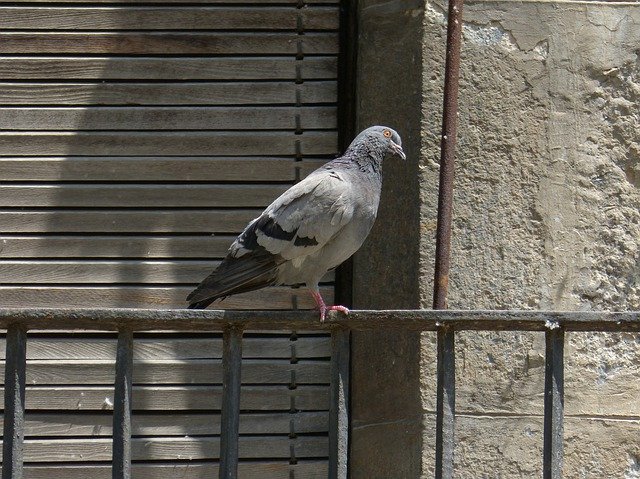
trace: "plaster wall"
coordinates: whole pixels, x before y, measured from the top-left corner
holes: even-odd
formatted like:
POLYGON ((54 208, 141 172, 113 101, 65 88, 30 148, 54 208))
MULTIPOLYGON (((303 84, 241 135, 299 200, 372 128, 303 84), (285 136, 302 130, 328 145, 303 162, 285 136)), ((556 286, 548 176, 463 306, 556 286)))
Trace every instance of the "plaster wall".
MULTIPOLYGON (((640 310, 640 3, 471 1, 466 3, 462 67, 449 307, 460 309, 640 310)), ((460 478, 541 478, 542 419, 544 372, 544 337, 537 333, 476 333, 459 333, 456 467, 460 478)), ((566 409, 564 478, 640 478, 640 336, 631 334, 575 334, 568 334, 566 351, 566 409)), ((446 6, 436 1, 424 5, 421 134, 421 294, 423 307, 430 307, 437 197, 437 168, 446 29, 446 6)), ((421 387, 424 414, 422 475, 431 478, 435 378, 434 337, 422 336, 421 387)))

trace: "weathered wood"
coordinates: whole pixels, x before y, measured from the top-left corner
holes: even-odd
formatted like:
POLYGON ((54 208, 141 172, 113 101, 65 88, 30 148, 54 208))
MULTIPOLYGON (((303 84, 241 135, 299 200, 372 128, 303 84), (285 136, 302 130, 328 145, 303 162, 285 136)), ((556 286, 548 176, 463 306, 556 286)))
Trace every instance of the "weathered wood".
POLYGON ((165 30, 236 29, 255 30, 284 29, 297 30, 299 20, 303 30, 329 29, 335 31, 338 27, 338 9, 334 7, 309 7, 299 10, 288 7, 272 7, 268 8, 252 7, 170 7, 154 7, 124 6, 119 8, 103 7, 63 7, 1 6, 0 11, 0 29, 61 30, 165 30))
POLYGON ((91 260, 22 260, 18 261, 0 261, 0 283, 15 284, 36 283, 40 284, 117 283, 158 283, 162 284, 171 283, 191 283, 195 285, 219 265, 220 261, 201 261, 195 260, 173 261, 108 260, 95 261, 91 260))
POLYGON ((47 236, 0 236, 0 254, 3 259, 18 258, 44 258, 89 257, 117 258, 121 257, 132 258, 217 258, 223 258, 227 253, 229 247, 235 239, 235 235, 199 236, 191 236, 47 236))
MULTIPOLYGON (((112 418, 110 414, 99 413, 77 414, 74 410, 55 413, 28 413, 25 422, 25 436, 56 436, 60 437, 89 436, 96 437, 113 435, 112 418)), ((191 413, 161 414, 132 414, 131 431, 134 436, 175 436, 220 435, 221 427, 221 419, 218 413, 191 413)), ((289 434, 292 426, 297 433, 305 434, 312 433, 327 433, 329 413, 325 411, 314 411, 308 412, 300 411, 293 414, 286 412, 251 414, 241 414, 239 428, 241 434, 289 434)))
POLYGON ((115 369, 113 412, 112 479, 131 479, 131 459, 132 455, 131 444, 132 427, 131 420, 132 398, 133 352, 133 334, 131 330, 121 329, 118 334, 118 338, 115 369))
MULTIPOLYGON (((256 5, 256 0, 234 0, 231 2, 228 0, 155 0, 153 4, 190 4, 194 5, 201 4, 207 5, 212 4, 226 4, 243 5, 245 4, 256 5)), ((45 5, 49 3, 64 4, 88 3, 87 0, 40 0, 38 3, 45 5)), ((261 0, 260 4, 288 4, 297 6, 299 0, 261 0)), ((106 3, 113 4, 130 4, 132 0, 92 0, 91 3, 96 4, 106 3)), ((331 4, 338 3, 338 0, 305 0, 304 4, 331 4)), ((16 0, 11 3, 19 4, 28 3, 34 3, 33 0, 16 0)))
MULTIPOLYGON (((293 464, 288 461, 275 462, 255 461, 239 462, 239 475, 245 479, 281 479, 287 477, 294 477, 298 479, 327 479, 327 462, 323 460, 300 460, 293 464)), ((133 463, 133 471, 136 479, 153 479, 173 477, 178 477, 182 479, 210 479, 218 475, 218 464, 210 462, 196 461, 161 463, 133 463)), ((60 463, 53 465, 46 465, 30 464, 25 467, 25 474, 27 479, 50 479, 54 477, 63 477, 67 479, 110 479, 111 475, 110 466, 99 464, 68 465, 60 463)))
POLYGON ((560 327, 554 327, 545 332, 545 383, 544 406, 544 433, 543 456, 543 479, 562 479, 563 451, 563 426, 564 404, 564 329, 560 327))
MULTIPOLYGON (((173 360, 136 361, 134 365, 133 380, 134 384, 222 384, 223 376, 221 359, 204 359, 177 362, 173 360)), ((41 385, 82 384, 114 384, 114 362, 109 360, 52 361, 44 360, 31 360, 26 374, 28 383, 41 385)), ((296 374, 296 383, 303 384, 329 383, 329 362, 301 360, 293 365, 287 360, 269 359, 271 360, 244 360, 242 366, 243 384, 290 384, 292 374, 296 374)))
MULTIPOLYGON (((188 283, 195 285, 207 276, 219 265, 221 261, 186 260, 176 261, 114 260, 15 260, 4 261, 0 260, 0 283, 9 284, 21 284, 28 283, 49 284, 108 283, 112 284, 123 283, 143 283, 147 284, 158 283, 164 284, 173 283, 183 284, 188 283)), ((324 282, 332 281, 335 276, 335 272, 329 272, 322 278, 324 282)))
POLYGON ((127 106, 113 107, 102 107, 0 107, 0 129, 19 130, 71 130, 75 131, 94 130, 259 130, 329 129, 336 127, 336 108, 323 106, 293 107, 286 106, 278 107, 207 107, 197 106, 131 107, 127 106))
POLYGON ((12 185, 0 185, 0 207, 157 207, 265 207, 284 192, 289 185, 253 185, 249 184, 235 185, 220 184, 216 185, 149 185, 145 184, 127 185, 95 184, 12 185))
MULTIPOLYGON (((222 402, 222 387, 210 385, 154 386, 139 386, 133 385, 133 410, 138 411, 183 411, 220 410, 222 402)), ((252 386, 244 385, 242 389, 241 406, 242 410, 261 411, 289 411, 293 401, 298 411, 327 410, 329 406, 329 386, 300 385, 294 391, 283 385, 272 385, 252 386)), ((29 410, 106 411, 111 409, 113 404, 113 388, 109 386, 64 386, 58 385, 54 387, 48 386, 31 386, 27 388, 28 395, 26 403, 29 410)))
POLYGON ((2 479, 21 479, 23 475, 23 458, 24 454, 23 445, 24 440, 26 367, 27 331, 25 327, 18 323, 8 325, 7 338, 6 357, 4 377, 5 388, 4 393, 3 455, 2 474, 2 479))
MULTIPOLYGON (((187 4, 196 5, 201 4, 205 5, 218 4, 227 4, 242 5, 246 4, 253 5, 257 4, 255 0, 235 0, 231 1, 227 0, 155 0, 153 4, 187 4)), ((45 5, 50 3, 63 4, 67 4, 88 3, 87 0, 40 0, 38 3, 45 5)), ((288 4, 294 6, 298 6, 298 0, 260 0, 260 4, 288 4)), ((104 3, 113 4, 130 4, 132 0, 92 0, 91 4, 100 4, 104 3)), ((332 4, 339 3, 339 0, 305 0, 304 4, 332 4)), ((14 0, 14 4, 34 3, 33 0, 14 0)))
MULTIPOLYGON (((29 340, 27 360, 77 360, 114 359, 116 355, 116 338, 104 337, 100 334, 87 337, 70 336, 66 332, 58 335, 50 334, 46 336, 32 335, 29 340)), ((163 359, 180 360, 213 358, 222 359, 222 337, 207 337, 201 334, 196 336, 187 338, 171 335, 164 337, 145 337, 139 334, 134 343, 133 353, 136 360, 159 360, 163 359)), ((289 337, 253 337, 243 337, 243 359, 290 358, 292 345, 289 337)), ((328 358, 331 353, 330 339, 325 336, 299 336, 295 342, 295 354, 297 359, 320 358, 328 358)), ((0 359, 5 359, 5 339, 0 337, 0 359)))
POLYGON ((446 327, 438 330, 437 335, 437 370, 436 427, 435 474, 436 479, 453 479, 454 475, 455 423, 455 330, 446 327))
MULTIPOLYGON (((22 307, 26 304, 36 307, 57 307, 61 304, 71 308, 109 307, 114 308, 182 308, 186 306, 186 296, 194 288, 179 286, 172 287, 126 286, 117 287, 109 286, 96 286, 90 287, 43 285, 39 286, 0 286, 0 297, 2 297, 4 307, 22 307)), ((313 309, 315 305, 309 293, 303 289, 269 288, 239 295, 234 295, 221 302, 213 304, 213 308, 274 310, 289 309, 313 309)), ((320 289, 326 301, 333 301, 333 288, 329 286, 320 289)), ((182 326, 178 330, 185 330, 182 326)))
POLYGON ((71 329, 82 329, 111 331, 118 330, 120 325, 128 325, 136 331, 155 330, 216 331, 233 324, 241 325, 246 330, 284 330, 327 331, 337 326, 354 330, 393 329, 401 328, 410 331, 434 331, 443 326, 453 327, 457 330, 522 331, 545 331, 559 326, 570 331, 640 331, 640 312, 569 312, 517 310, 492 311, 482 310, 386 310, 382 311, 352 310, 348 316, 331 311, 324 322, 320 322, 316 311, 257 311, 165 309, 103 308, 87 309, 43 308, 1 308, 0 313, 0 328, 4 328, 17 320, 32 330, 71 329))
POLYGON ((143 58, 127 57, 74 57, 40 56, 36 57, 4 56, 0 58, 0 76, 4 81, 16 79, 43 80, 73 79, 82 80, 88 79, 113 80, 248 80, 252 79, 267 80, 295 80, 298 75, 304 80, 331 80, 337 77, 337 62, 335 57, 310 57, 296 61, 295 57, 215 57, 207 58, 193 57, 181 58, 169 57, 165 58, 147 57, 143 58))
MULTIPOLYGON (((29 439, 25 440, 24 456, 25 462, 81 462, 110 461, 112 453, 112 440, 108 438, 88 438, 84 439, 29 439)), ((132 460, 137 461, 143 460, 208 459, 219 459, 220 437, 205 436, 200 438, 182 437, 132 438, 132 460)), ((242 436, 239 441, 239 454, 242 459, 289 458, 292 449, 298 458, 321 458, 327 455, 327 438, 322 436, 301 436, 292 439, 286 436, 242 436)))
POLYGON ((320 103, 335 103, 337 99, 336 81, 307 81, 302 84, 296 84, 292 82, 239 82, 233 82, 129 83, 125 82, 71 83, 12 83, 0 82, 0 104, 9 105, 161 105, 213 105, 276 104, 296 104, 298 99, 301 105, 320 103))
POLYGON ((223 378, 223 396, 221 418, 220 463, 219 478, 224 479, 236 479, 238 471, 240 407, 241 393, 242 349, 242 328, 225 328, 223 335, 223 356, 222 360, 223 378))
POLYGON ((140 55, 178 54, 189 55, 204 54, 208 55, 235 54, 269 54, 278 55, 295 54, 301 51, 305 54, 338 54, 338 37, 333 33, 310 33, 300 36, 296 33, 265 33, 261 32, 241 33, 219 32, 88 32, 45 33, 0 32, 0 54, 23 54, 27 53, 44 54, 98 54, 121 55, 133 54, 140 55))
POLYGON ((350 331, 345 329, 334 329, 331 336, 332 351, 331 360, 331 390, 329 428, 329 471, 328 478, 333 479, 346 479, 348 474, 349 428, 349 391, 350 385, 349 381, 350 367, 350 331))
POLYGON ((88 183, 104 181, 120 181, 125 182, 146 181, 187 181, 191 182, 214 181, 236 181, 240 182, 273 181, 293 181, 308 174, 325 163, 329 159, 304 159, 297 161, 290 157, 180 157, 88 157, 0 158, 0 169, 3 181, 82 181, 88 183))
POLYGON ((44 210, 28 211, 0 210, 0 230, 4 233, 105 233, 109 234, 130 232, 141 233, 172 233, 178 231, 184 233, 240 233, 247 224, 261 213, 263 209, 243 210, 224 210, 204 209, 200 210, 126 210, 104 211, 78 210, 44 210))
POLYGON ((86 132, 18 132, 2 131, 0 135, 0 147, 5 155, 18 156, 59 155, 117 155, 125 152, 129 155, 242 155, 294 155, 298 152, 307 155, 330 155, 337 152, 337 134, 332 131, 313 131, 298 135, 293 132, 231 132, 175 131, 86 132))

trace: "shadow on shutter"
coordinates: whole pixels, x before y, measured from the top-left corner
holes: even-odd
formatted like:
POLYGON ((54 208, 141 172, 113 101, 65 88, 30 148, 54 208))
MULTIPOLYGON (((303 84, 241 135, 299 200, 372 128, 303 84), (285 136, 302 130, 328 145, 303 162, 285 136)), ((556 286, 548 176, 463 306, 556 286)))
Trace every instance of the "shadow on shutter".
MULTIPOLYGON (((188 1, 159 1, 149 4, 64 1, 16 2, 0 8, 0 294, 3 307, 108 307, 183 308, 185 295, 215 266, 244 225, 288 187, 337 153, 337 69, 339 8, 336 0, 188 1)), ((246 477, 327 477, 330 339, 324 334, 246 332, 243 341, 239 472, 246 477)), ((221 335, 135 333, 131 429, 133 470, 138 477, 212 477, 219 466, 221 386, 221 335)), ((68 478, 111 477, 110 441, 116 335, 103 333, 48 333, 31 334, 28 353, 25 476, 33 479, 62 475, 68 478)), ((220 306, 233 309, 285 309, 314 307, 305 291, 279 287, 229 298, 220 306)), ((333 294, 333 277, 329 275, 321 293, 330 301, 333 294)))

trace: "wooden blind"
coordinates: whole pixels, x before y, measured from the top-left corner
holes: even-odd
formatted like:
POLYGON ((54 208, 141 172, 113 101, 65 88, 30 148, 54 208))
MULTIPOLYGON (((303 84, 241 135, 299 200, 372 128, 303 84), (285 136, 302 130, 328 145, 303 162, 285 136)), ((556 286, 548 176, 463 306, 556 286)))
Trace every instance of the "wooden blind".
MULTIPOLYGON (((146 4, 119 0, 0 3, 0 304, 4 307, 185 307, 185 295, 213 269, 240 230, 280 193, 337 153, 337 87, 339 0, 208 0, 157 0, 146 4)), ((329 338, 316 334, 255 333, 245 335, 240 452, 242 478, 326 477, 329 338)), ((217 466, 221 380, 221 335, 141 333, 135 337, 133 458, 135 477, 212 477, 217 466)), ((27 437, 25 455, 27 477, 110 478, 110 428, 115 336, 87 332, 64 335, 40 332, 29 341, 27 376, 27 437)), ((314 306, 306 291, 272 288, 226 299, 223 308, 255 309, 308 308, 314 306)), ((332 275, 322 287, 326 299, 333 299, 332 275)))

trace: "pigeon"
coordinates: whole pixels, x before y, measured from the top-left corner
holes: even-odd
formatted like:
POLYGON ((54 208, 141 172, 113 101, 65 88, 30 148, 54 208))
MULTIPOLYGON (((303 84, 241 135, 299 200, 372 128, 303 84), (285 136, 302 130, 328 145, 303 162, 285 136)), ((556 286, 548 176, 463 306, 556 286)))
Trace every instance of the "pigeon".
POLYGON ((203 280, 187 297, 190 309, 204 309, 217 299, 274 285, 306 286, 314 299, 323 323, 327 312, 333 310, 348 314, 349 310, 341 305, 327 306, 319 291, 319 283, 322 277, 354 254, 364 242, 375 221, 381 193, 383 158, 394 155, 406 160, 400 136, 393 129, 383 126, 373 126, 361 132, 353 141, 344 154, 327 163, 287 190, 264 210, 259 217, 251 221, 230 247, 227 255, 215 271, 203 280))

